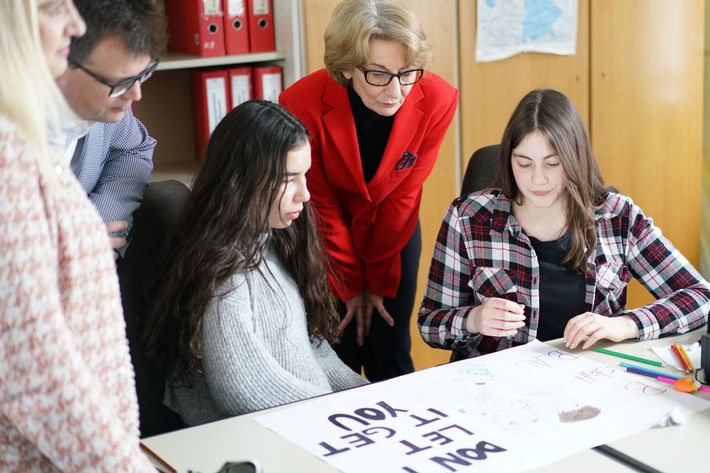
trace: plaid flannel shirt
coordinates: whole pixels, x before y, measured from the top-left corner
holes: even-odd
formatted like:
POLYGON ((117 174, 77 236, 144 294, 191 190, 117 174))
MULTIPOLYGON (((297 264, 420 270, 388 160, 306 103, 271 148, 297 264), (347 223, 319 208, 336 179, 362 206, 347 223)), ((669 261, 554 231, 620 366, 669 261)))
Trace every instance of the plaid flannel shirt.
MULTIPOLYGON (((456 198, 446 212, 437 238, 424 297, 418 316, 419 330, 425 342, 434 347, 453 350, 452 361, 476 356, 523 344, 536 337, 540 314, 540 273, 539 262, 528 237, 511 213, 511 201, 498 189, 491 189, 456 198), (465 328, 466 319, 472 308, 495 296, 525 305, 526 325, 513 337, 492 337, 470 332, 465 328)), ((610 192, 595 211, 597 244, 589 260, 593 272, 586 275, 585 310, 609 317, 627 315, 634 320, 639 330, 639 341, 693 330, 705 324, 710 306, 710 286, 694 268, 629 197, 610 192), (650 304, 633 310, 626 310, 626 286, 633 276, 658 300, 650 304)))

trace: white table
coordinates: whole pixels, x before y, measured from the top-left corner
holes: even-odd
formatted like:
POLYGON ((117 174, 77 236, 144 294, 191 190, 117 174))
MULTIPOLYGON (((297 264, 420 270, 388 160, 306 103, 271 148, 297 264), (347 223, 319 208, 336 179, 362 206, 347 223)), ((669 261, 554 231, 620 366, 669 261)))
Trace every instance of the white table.
MULTIPOLYGON (((265 473, 331 473, 339 471, 318 458, 299 448, 255 421, 253 417, 287 407, 283 406, 150 438, 142 440, 145 447, 164 460, 178 472, 185 473, 191 470, 203 473, 214 473, 227 461, 243 459, 256 459, 262 466, 265 473)), ((610 443, 609 446, 651 467, 664 472, 686 471, 691 472, 703 471, 707 464, 703 460, 710 436, 710 408, 693 414, 685 425, 653 429, 610 443)), ((587 450, 531 471, 535 473, 599 472, 610 473, 628 473, 634 470, 594 450, 587 450)), ((641 342, 605 343, 600 345, 620 352, 653 359, 648 350, 650 346, 666 346, 674 342, 690 344, 698 340, 707 329, 704 327, 693 332, 675 337, 641 342)), ((618 366, 623 359, 589 350, 573 350, 609 366, 618 366)), ((561 340, 555 340, 550 345, 567 350, 561 340)), ((692 395, 710 399, 710 394, 700 392, 692 395)), ((156 466, 165 471, 172 471, 155 460, 156 466)), ((662 371, 669 371, 663 368, 657 368, 662 371)))

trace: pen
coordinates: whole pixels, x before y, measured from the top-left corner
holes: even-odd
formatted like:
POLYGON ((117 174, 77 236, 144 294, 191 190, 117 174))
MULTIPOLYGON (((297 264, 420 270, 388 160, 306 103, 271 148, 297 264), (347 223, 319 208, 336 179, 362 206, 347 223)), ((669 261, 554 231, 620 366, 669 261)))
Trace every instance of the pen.
POLYGON ((622 452, 604 444, 592 448, 602 454, 603 454, 640 473, 661 473, 660 471, 622 452))
POLYGON ((647 359, 631 355, 626 354, 603 348, 599 347, 594 347, 593 349, 594 351, 635 361, 652 365, 661 367, 663 366, 661 362, 647 359))
POLYGON ((656 377, 661 376, 675 379, 679 379, 681 377, 675 375, 656 370, 625 362, 620 362, 620 366, 627 368, 627 372, 630 368, 634 374, 642 374, 647 376, 656 377))
POLYGON ((681 354, 686 362, 686 364, 691 372, 696 370, 695 369, 694 365, 683 345, 681 344, 676 343, 675 345, 677 346, 678 350, 681 354))
POLYGON ((670 348, 673 353, 678 360, 680 364, 681 368, 685 373, 689 373, 689 368, 685 359, 681 353, 677 345, 678 344, 673 343, 675 344, 670 345, 670 348))

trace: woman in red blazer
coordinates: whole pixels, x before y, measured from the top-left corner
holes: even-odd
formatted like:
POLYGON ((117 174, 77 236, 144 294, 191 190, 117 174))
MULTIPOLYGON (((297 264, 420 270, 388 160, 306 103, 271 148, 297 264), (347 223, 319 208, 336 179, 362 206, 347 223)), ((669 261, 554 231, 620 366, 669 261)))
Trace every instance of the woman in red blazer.
POLYGON ((382 0, 345 0, 336 6, 325 32, 325 68, 303 78, 280 94, 280 102, 307 126, 312 140, 312 166, 307 175, 314 207, 320 218, 320 227, 332 265, 329 272, 331 286, 344 305, 342 323, 343 339, 335 348, 341 358, 358 373, 363 369, 369 381, 378 381, 413 371, 409 322, 413 308, 421 246, 419 214, 423 183, 433 169, 442 140, 455 114, 459 92, 438 76, 426 70, 433 57, 417 18, 400 5, 382 0))

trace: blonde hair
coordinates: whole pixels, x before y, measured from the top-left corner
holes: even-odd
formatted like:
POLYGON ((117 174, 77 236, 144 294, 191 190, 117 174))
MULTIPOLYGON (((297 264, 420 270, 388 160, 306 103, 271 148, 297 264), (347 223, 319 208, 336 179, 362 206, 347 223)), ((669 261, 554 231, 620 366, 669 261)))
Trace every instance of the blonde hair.
POLYGON ((54 181, 54 168, 49 146, 50 133, 58 132, 60 112, 71 113, 50 71, 40 39, 38 16, 39 6, 50 0, 3 0, 0 9, 0 63, 3 69, 0 84, 0 113, 16 126, 26 141, 28 147, 32 149, 41 173, 49 178, 49 182, 54 181))
POLYGON ((375 39, 398 42, 405 46, 405 60, 408 66, 419 68, 428 68, 434 58, 418 18, 402 5, 384 0, 344 0, 336 6, 324 34, 325 45, 324 62, 326 68, 333 79, 342 85, 347 85, 349 81, 344 77, 343 72, 366 65, 369 61, 369 52, 370 40, 375 39))

